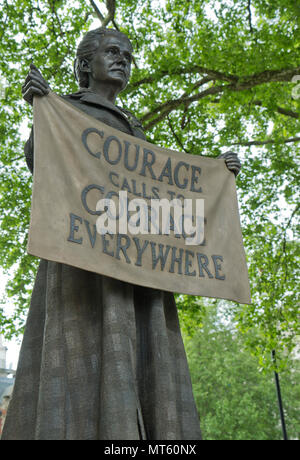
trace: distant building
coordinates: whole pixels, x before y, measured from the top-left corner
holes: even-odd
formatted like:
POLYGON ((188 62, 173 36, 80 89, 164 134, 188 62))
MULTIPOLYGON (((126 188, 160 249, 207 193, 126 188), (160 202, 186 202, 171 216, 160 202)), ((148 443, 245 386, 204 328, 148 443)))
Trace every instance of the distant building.
POLYGON ((0 336, 0 438, 1 436, 8 407, 11 397, 14 383, 14 379, 15 371, 7 368, 6 361, 6 356, 7 348, 3 344, 1 334, 0 336))

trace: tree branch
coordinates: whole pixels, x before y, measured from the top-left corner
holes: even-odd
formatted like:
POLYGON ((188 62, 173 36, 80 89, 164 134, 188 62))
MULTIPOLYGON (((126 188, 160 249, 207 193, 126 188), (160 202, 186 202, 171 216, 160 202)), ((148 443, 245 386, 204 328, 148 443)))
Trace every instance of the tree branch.
POLYGON ((288 270, 286 258, 286 254, 287 236, 287 231, 294 217, 297 213, 300 208, 300 202, 295 208, 292 213, 289 220, 286 225, 283 232, 284 233, 283 240, 282 253, 279 258, 279 260, 277 266, 278 267, 277 269, 278 271, 281 261, 282 257, 284 257, 285 275, 284 283, 285 281, 286 283, 288 272, 288 270))
POLYGON ((186 91, 182 96, 182 98, 187 97, 196 89, 200 88, 200 87, 209 82, 213 80, 212 79, 211 77, 206 77, 204 78, 203 78, 194 84, 189 91, 186 91))
POLYGON ((16 161, 18 161, 22 159, 24 159, 24 154, 23 154, 19 156, 11 159, 10 162, 13 163, 16 161))
POLYGON ((260 146, 272 144, 284 144, 300 142, 300 137, 294 137, 292 138, 279 140, 279 141, 271 139, 264 141, 258 141, 240 142, 231 144, 231 146, 236 146, 234 145, 243 146, 260 146))
MULTIPOLYGON (((237 92, 247 90, 259 85, 272 82, 291 81, 292 77, 300 73, 300 66, 293 69, 287 69, 275 71, 273 70, 268 70, 251 76, 238 78, 238 77, 233 75, 227 76, 226 74, 227 82, 230 77, 231 84, 214 86, 196 95, 189 97, 185 94, 176 100, 171 100, 161 104, 141 118, 141 121, 144 122, 152 118, 156 114, 160 112, 160 115, 153 119, 149 124, 145 126, 145 130, 148 130, 164 119, 170 112, 178 107, 182 104, 190 105, 191 103, 199 100, 209 95, 213 95, 224 92, 226 90, 237 92)), ((279 114, 280 113, 291 116, 291 111, 278 107, 279 114)), ((153 80, 154 82, 154 76, 150 76, 140 81, 140 83, 149 83, 153 80)), ((224 79, 225 74, 217 73, 218 75, 224 79)), ((197 66, 192 69, 195 70, 204 69, 197 66)), ((294 112, 293 113, 294 118, 298 118, 298 114, 294 112)), ((168 74, 168 71, 164 71, 161 76, 168 74)), ((175 74, 179 74, 181 69, 179 69, 175 74)), ((216 71, 211 71, 211 75, 216 71)), ((207 68, 205 72, 209 72, 207 68)))
POLYGON ((286 81, 290 82, 295 75, 299 75, 300 71, 300 66, 291 69, 271 70, 267 70, 260 73, 249 76, 244 77, 240 77, 236 86, 233 90, 238 91, 251 88, 258 85, 266 83, 277 82, 286 82, 286 81))
POLYGON ((248 14, 248 19, 250 30, 251 35, 254 31, 252 23, 252 19, 251 4, 251 0, 248 0, 248 4, 247 7, 249 15, 248 14))
POLYGON ((215 80, 226 81, 233 84, 235 83, 235 87, 231 87, 237 91, 250 88, 256 85, 272 82, 291 81, 294 75, 300 75, 300 66, 295 68, 276 70, 269 70, 247 76, 239 76, 231 74, 223 73, 219 71, 196 65, 188 68, 179 68, 171 71, 167 70, 163 70, 150 75, 129 85, 129 92, 143 84, 150 84, 156 81, 158 81, 165 76, 192 74, 198 73, 210 77, 215 80))
POLYGON ((146 121, 151 118, 158 112, 162 111, 162 113, 147 125, 144 129, 150 129, 156 124, 164 118, 172 111, 181 105, 189 106, 193 102, 197 101, 209 95, 216 94, 222 92, 227 85, 221 85, 219 86, 213 86, 205 90, 198 94, 189 97, 183 96, 176 100, 171 100, 164 103, 157 107, 152 111, 140 118, 142 122, 146 121))
POLYGON ((295 112, 291 110, 285 109, 281 107, 277 106, 277 112, 283 115, 291 117, 297 119, 299 119, 299 113, 295 112))
MULTIPOLYGON (((283 115, 291 117, 297 119, 299 119, 300 116, 298 112, 295 112, 289 109, 286 109, 282 107, 278 106, 277 106, 275 110, 279 113, 283 115)), ((254 105, 262 107, 266 109, 266 107, 264 107, 262 101, 258 100, 256 100, 251 103, 254 105)))
MULTIPOLYGON (((210 69, 200 66, 193 66, 189 68, 183 68, 173 69, 170 76, 176 75, 193 74, 198 73, 202 75, 207 75, 207 77, 210 77, 210 80, 218 80, 230 82, 237 82, 239 78, 237 76, 223 73, 210 69)), ((165 76, 170 75, 170 70, 163 70, 157 72, 129 85, 129 92, 143 84, 150 84, 156 81, 158 81, 165 76)))
MULTIPOLYGON (((279 106, 277 106, 276 109, 277 112, 283 115, 291 117, 297 119, 299 119, 300 115, 298 112, 295 112, 289 109, 286 109, 279 106)), ((259 100, 254 100, 250 105, 252 104, 267 109, 267 107, 263 106, 263 102, 259 100)), ((217 103, 215 104, 220 103, 221 99, 215 99, 210 102, 217 103)))
POLYGON ((109 24, 109 22, 113 21, 114 19, 116 8, 116 4, 115 0, 106 0, 106 6, 108 10, 108 15, 107 15, 102 23, 102 26, 105 27, 109 24))
POLYGON ((104 20, 104 17, 93 0, 90 0, 90 3, 94 10, 97 16, 101 23, 102 24, 104 20))
POLYGON ((176 141, 182 150, 186 153, 190 153, 190 150, 185 149, 184 145, 183 144, 175 131, 171 121, 169 117, 169 115, 167 118, 170 129, 176 141))
POLYGON ((115 0, 106 0, 106 5, 108 12, 107 16, 105 18, 102 14, 97 6, 93 0, 90 0, 90 4, 91 4, 97 16, 101 22, 102 26, 102 27, 106 27, 109 23, 109 22, 113 22, 116 29, 119 30, 119 29, 115 22, 114 21, 116 6, 115 0))

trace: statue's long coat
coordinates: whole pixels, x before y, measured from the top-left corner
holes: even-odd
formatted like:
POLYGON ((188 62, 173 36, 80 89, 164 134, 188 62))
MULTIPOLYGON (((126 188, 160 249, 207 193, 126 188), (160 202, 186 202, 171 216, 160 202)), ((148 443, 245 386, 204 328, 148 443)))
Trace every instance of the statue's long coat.
MULTIPOLYGON (((181 336, 174 297, 171 293, 140 287, 63 264, 42 260, 37 275, 20 355, 13 397, 9 407, 2 439, 68 439, 72 440, 115 439, 187 440, 200 438, 199 420, 193 396, 188 366, 181 336)), ((141 128, 134 117, 103 100, 99 95, 84 90, 63 98, 95 118, 122 131, 138 137, 144 138, 141 128)), ((25 147, 28 166, 32 171, 33 163, 33 142, 32 135, 25 147)))

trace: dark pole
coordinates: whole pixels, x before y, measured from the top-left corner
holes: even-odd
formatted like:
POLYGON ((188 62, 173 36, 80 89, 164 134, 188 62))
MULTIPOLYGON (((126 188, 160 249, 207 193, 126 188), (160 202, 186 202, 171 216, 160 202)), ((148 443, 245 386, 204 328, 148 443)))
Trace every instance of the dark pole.
MULTIPOLYGON (((281 422, 282 427, 283 437, 284 440, 288 440, 285 422, 282 400, 280 386, 279 377, 278 373, 274 370, 276 388, 278 400, 279 409, 281 422)), ((274 349, 272 352, 272 358, 275 365, 276 362, 276 353, 274 349)))

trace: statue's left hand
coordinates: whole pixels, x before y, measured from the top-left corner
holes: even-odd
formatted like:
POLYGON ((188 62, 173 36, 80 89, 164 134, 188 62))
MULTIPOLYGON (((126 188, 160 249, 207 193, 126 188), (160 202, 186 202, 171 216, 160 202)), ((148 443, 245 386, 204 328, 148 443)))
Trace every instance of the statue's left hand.
POLYGON ((225 163, 228 169, 235 174, 236 177, 239 173, 241 168, 241 163, 239 159, 237 154, 233 152, 230 151, 220 155, 218 158, 220 158, 225 159, 225 163))

